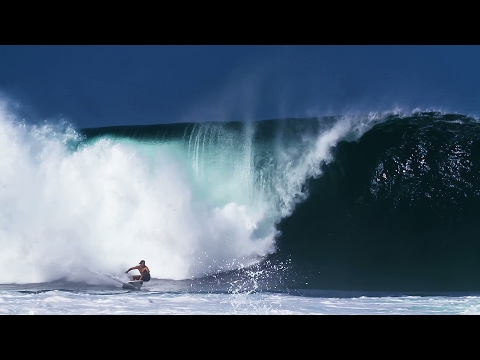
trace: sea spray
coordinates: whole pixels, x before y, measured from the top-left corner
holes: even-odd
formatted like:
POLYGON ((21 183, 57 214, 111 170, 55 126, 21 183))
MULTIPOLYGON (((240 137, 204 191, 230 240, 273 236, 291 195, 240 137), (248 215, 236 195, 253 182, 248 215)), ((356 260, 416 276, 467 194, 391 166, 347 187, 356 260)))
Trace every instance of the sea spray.
MULTIPOLYGON (((358 119, 354 117, 307 119, 290 119, 278 121, 182 124, 74 130, 68 127, 46 124, 42 127, 20 124, 4 111, 0 124, 4 157, 0 163, 2 192, 0 198, 2 261, 7 263, 20 258, 25 269, 22 275, 7 273, 0 275, 2 282, 40 282, 64 278, 74 281, 94 281, 88 269, 118 275, 141 258, 146 260, 153 277, 165 279, 190 279, 246 268, 258 264, 277 251, 278 223, 292 214, 298 204, 308 197, 307 179, 321 176, 321 165, 332 160, 331 149, 341 140, 354 134, 353 141, 361 136, 358 119)), ((368 116, 362 122, 365 129, 379 119, 368 116)))

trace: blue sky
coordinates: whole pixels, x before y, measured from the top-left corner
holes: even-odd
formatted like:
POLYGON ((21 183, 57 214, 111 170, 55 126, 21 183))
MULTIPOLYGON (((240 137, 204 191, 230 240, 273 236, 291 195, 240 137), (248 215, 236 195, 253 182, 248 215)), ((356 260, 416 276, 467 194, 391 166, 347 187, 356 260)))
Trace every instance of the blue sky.
POLYGON ((48 120, 67 119, 79 128, 106 126, 166 123, 193 121, 254 120, 325 115, 339 115, 348 111, 368 112, 398 108, 409 110, 414 108, 443 110, 477 116, 480 112, 480 46, 472 45, 167 45, 0 45, 0 93, 19 117, 29 122, 48 120))

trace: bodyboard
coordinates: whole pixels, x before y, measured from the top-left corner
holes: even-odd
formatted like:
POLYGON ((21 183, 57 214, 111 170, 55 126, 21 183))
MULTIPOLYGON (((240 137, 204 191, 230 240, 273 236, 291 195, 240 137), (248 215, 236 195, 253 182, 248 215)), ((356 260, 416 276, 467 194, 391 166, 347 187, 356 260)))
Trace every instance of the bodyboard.
POLYGON ((143 280, 134 280, 126 282, 114 275, 106 274, 108 277, 122 285, 123 290, 124 289, 135 290, 139 290, 143 284, 143 280))
POLYGON ((143 284, 143 280, 135 280, 133 281, 129 281, 125 283, 122 283, 122 288, 124 289, 139 290, 143 284))

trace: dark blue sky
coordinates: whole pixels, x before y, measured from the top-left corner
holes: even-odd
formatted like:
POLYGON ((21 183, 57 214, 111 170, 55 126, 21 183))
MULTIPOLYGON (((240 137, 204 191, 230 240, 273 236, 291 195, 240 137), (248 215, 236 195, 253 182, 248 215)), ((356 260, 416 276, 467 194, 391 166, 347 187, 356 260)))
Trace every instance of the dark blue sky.
POLYGON ((392 109, 396 107, 408 110, 418 107, 422 109, 430 108, 478 116, 480 109, 480 46, 440 45, 317 45, 313 46, 301 45, 150 45, 0 45, 0 92, 4 98, 9 99, 18 116, 30 122, 66 118, 79 128, 88 127, 197 121, 249 120, 341 114, 349 110, 364 112, 392 109))

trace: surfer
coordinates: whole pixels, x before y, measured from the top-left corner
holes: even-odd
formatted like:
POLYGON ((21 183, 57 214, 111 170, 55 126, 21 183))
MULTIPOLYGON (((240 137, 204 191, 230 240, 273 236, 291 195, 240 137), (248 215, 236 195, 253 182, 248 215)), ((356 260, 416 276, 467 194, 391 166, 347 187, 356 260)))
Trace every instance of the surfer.
POLYGON ((142 280, 146 282, 150 281, 150 272, 149 268, 145 265, 145 261, 141 260, 138 265, 130 268, 124 273, 127 273, 133 269, 137 269, 140 273, 140 275, 133 275, 132 277, 132 281, 137 280, 142 280))

